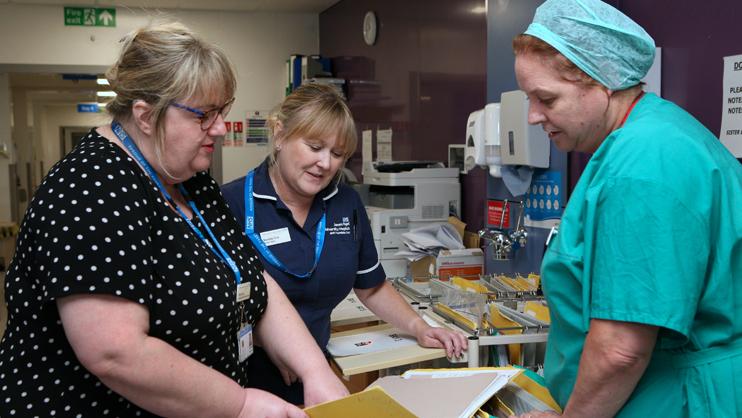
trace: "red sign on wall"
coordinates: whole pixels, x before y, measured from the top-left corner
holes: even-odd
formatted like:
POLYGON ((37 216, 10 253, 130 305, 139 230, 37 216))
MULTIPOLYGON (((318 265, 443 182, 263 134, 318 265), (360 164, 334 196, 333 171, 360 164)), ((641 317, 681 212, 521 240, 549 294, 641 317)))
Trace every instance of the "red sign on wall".
POLYGON ((501 228, 506 229, 510 229, 510 202, 505 209, 504 219, 502 214, 504 202, 497 200, 487 200, 487 225, 491 227, 501 228))

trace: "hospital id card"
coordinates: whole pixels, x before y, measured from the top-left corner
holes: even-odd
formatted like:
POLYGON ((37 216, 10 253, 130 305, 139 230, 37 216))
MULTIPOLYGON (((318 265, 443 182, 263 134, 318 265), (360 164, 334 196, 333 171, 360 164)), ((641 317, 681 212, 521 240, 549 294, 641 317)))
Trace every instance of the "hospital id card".
POLYGON ((240 363, 244 362, 253 352, 253 342, 252 327, 250 324, 246 324, 238 331, 238 347, 239 351, 238 358, 240 363))
POLYGON ((269 231, 261 232, 260 235, 261 240, 267 245, 265 246, 270 246, 288 242, 292 241, 287 227, 283 228, 277 229, 269 231))
POLYGON ((245 283, 241 283, 237 285, 237 289, 236 296, 238 302, 241 302, 246 300, 250 298, 251 286, 251 282, 247 282, 245 283))

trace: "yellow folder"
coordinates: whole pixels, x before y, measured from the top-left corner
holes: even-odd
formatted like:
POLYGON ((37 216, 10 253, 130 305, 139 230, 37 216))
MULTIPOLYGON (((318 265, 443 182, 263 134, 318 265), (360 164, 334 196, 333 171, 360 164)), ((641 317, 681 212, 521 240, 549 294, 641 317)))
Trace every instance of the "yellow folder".
MULTIPOLYGON (((522 326, 519 324, 504 316, 499 310, 495 303, 493 303, 489 305, 490 307, 490 322, 496 327, 501 334, 510 335, 522 333, 522 326), (516 328, 518 329, 499 330, 503 328, 516 328)), ((511 364, 521 364, 522 344, 508 344, 509 360, 511 364)))
POLYGON ((341 399, 312 406, 304 410, 310 418, 344 418, 348 417, 359 418, 413 418, 417 417, 400 404, 389 395, 380 387, 374 387, 364 391, 350 395, 341 399))

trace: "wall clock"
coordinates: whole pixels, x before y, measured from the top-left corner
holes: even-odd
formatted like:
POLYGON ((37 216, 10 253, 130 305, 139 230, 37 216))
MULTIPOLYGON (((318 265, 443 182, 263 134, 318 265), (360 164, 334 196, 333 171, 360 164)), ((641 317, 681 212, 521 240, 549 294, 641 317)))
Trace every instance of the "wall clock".
POLYGON ((364 15, 363 26, 363 35, 364 41, 368 46, 374 45, 377 37, 377 19, 376 15, 373 11, 369 11, 364 15))

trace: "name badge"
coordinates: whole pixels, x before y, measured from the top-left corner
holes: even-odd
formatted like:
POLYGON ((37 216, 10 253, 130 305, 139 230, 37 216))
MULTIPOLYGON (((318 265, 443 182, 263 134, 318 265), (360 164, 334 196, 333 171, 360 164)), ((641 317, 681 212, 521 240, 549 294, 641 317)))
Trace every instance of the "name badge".
POLYGON ((240 363, 245 361, 253 352, 253 342, 252 329, 251 325, 247 324, 239 330, 238 337, 238 358, 240 363))
POLYGON ((261 232, 260 235, 262 241, 268 246, 279 244, 291 241, 290 235, 287 227, 269 231, 261 232))
POLYGON ((237 289, 236 296, 238 302, 241 302, 250 298, 251 287, 251 283, 249 282, 245 282, 237 285, 237 289))

